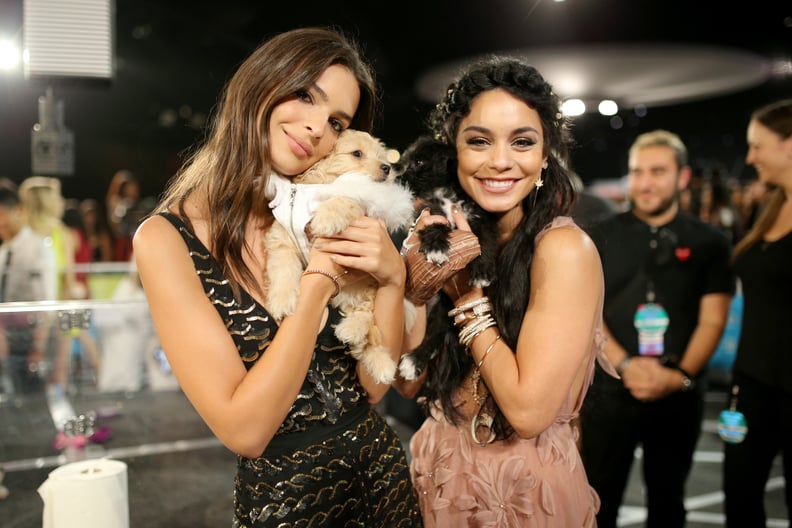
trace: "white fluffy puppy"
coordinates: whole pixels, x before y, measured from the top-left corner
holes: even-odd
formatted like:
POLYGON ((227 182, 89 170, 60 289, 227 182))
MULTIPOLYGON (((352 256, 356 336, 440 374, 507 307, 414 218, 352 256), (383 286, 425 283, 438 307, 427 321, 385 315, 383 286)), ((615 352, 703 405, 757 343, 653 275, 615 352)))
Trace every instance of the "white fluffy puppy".
MULTIPOLYGON (((312 237, 333 235, 343 230, 357 217, 365 215, 383 220, 388 230, 393 232, 408 225, 414 216, 413 197, 407 188, 394 182, 394 175, 387 157, 387 150, 381 141, 367 133, 349 129, 340 135, 332 152, 302 174, 291 179, 273 175, 269 178, 268 195, 276 220, 266 237, 268 289, 268 312, 279 321, 295 309, 300 277, 304 270, 312 237)), ((373 310, 377 284, 372 277, 344 287, 330 302, 343 313, 342 321, 334 328, 338 338, 349 345, 351 356, 360 361, 379 383, 388 383, 394 379, 396 364, 382 343, 381 334, 374 323, 373 310)), ((414 319, 414 306, 405 300, 405 320, 409 329, 414 319)))

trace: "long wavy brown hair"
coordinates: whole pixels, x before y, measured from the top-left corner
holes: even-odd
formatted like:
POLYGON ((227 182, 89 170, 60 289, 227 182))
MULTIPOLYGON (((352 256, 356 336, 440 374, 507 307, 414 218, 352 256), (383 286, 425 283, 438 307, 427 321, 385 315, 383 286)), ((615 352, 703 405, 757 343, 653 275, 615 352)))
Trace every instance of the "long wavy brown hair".
POLYGON ((183 166, 169 183, 160 203, 154 212, 175 211, 189 223, 184 207, 185 201, 190 195, 197 198, 199 207, 207 216, 210 250, 238 295, 240 281, 261 293, 251 271, 242 259, 243 250, 248 249, 245 234, 247 223, 252 219, 262 219, 267 224, 272 218, 264 193, 271 166, 268 131, 273 108, 296 93, 311 86, 329 66, 338 65, 346 66, 357 79, 360 91, 360 101, 350 127, 371 132, 378 103, 373 73, 355 42, 336 29, 314 27, 297 29, 279 34, 264 42, 248 56, 225 86, 208 128, 205 141, 194 149, 183 166))

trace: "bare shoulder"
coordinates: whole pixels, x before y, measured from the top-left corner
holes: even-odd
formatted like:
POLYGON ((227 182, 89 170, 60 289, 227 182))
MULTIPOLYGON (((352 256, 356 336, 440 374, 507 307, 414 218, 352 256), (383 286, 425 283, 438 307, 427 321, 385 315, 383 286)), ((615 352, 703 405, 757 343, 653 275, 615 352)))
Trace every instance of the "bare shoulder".
POLYGON ((162 216, 154 215, 144 220, 138 228, 133 238, 133 253, 138 268, 141 273, 154 270, 158 274, 164 274, 171 269, 192 266, 191 260, 185 242, 175 226, 162 216))
MULTIPOLYGON (((566 303, 571 295, 579 301, 588 298, 592 300, 599 299, 603 288, 603 272, 600 258, 595 244, 589 235, 575 225, 568 225, 549 229, 537 244, 531 269, 532 280, 541 294, 557 298, 566 303)), ((585 303, 579 302, 580 307, 585 303)))
MULTIPOLYGON (((169 296, 168 292, 179 291, 181 301, 194 294, 198 298, 203 297, 203 290, 195 270, 195 266, 187 245, 176 227, 163 217, 156 215, 148 218, 141 223, 133 237, 133 252, 138 272, 150 302, 159 300, 161 304, 167 304, 170 300, 162 300, 162 295, 169 296)), ((178 297, 170 295, 174 300, 178 297)))
POLYGON ((536 257, 569 264, 573 263, 577 265, 588 263, 599 263, 599 255, 593 240, 581 229, 575 225, 566 225, 549 229, 542 237, 536 246, 536 257))
POLYGON ((133 239, 133 246, 135 254, 137 255, 148 250, 155 251, 159 251, 166 248, 171 247, 176 240, 181 241, 181 237, 175 227, 166 219, 159 215, 154 215, 145 219, 136 230, 133 239))

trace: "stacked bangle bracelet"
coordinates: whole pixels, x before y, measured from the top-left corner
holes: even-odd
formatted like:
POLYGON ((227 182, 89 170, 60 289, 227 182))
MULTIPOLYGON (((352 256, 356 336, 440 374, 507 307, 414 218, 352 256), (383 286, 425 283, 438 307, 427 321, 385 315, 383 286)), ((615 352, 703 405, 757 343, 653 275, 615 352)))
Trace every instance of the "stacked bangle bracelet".
POLYGON ((454 318, 454 324, 461 328, 459 332, 459 341, 461 345, 468 349, 474 339, 486 329, 496 325, 495 321, 491 314, 492 306, 488 298, 484 296, 454 308, 448 312, 448 316, 454 318))

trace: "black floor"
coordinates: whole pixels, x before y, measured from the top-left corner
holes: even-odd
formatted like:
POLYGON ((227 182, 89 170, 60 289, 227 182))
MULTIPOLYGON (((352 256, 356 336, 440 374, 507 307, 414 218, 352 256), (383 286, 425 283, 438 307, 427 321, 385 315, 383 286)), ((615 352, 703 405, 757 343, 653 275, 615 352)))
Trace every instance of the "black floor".
MULTIPOLYGON (((101 444, 90 444, 86 454, 90 457, 106 456, 124 461, 128 467, 130 526, 134 528, 230 527, 232 478, 235 470, 235 457, 215 440, 180 392, 172 390, 156 391, 147 390, 127 393, 102 393, 86 390, 81 393, 68 395, 66 402, 76 414, 94 412, 97 416, 96 426, 109 428, 111 436, 101 444)), ((67 461, 63 453, 52 445, 56 432, 52 416, 52 395, 36 394, 7 398, 0 402, 0 465, 6 472, 4 484, 10 491, 9 497, 0 501, 0 525, 4 528, 36 528, 42 525, 42 501, 36 490, 54 468, 67 461)), ((723 525, 720 477, 722 453, 722 444, 715 430, 715 419, 726 403, 725 393, 714 391, 708 394, 707 416, 688 490, 688 528, 705 528, 723 525)), ((779 460, 774 467, 766 498, 770 527, 788 527, 789 523, 783 497, 783 483, 779 460)), ((620 526, 642 526, 645 513, 637 463, 620 520, 620 526)), ((413 431, 401 409, 392 407, 390 419, 406 443, 413 431)))

